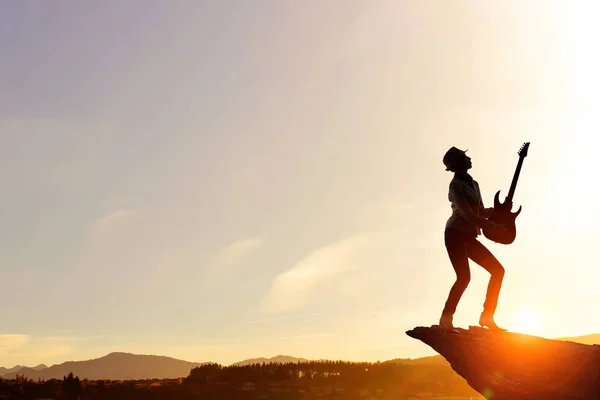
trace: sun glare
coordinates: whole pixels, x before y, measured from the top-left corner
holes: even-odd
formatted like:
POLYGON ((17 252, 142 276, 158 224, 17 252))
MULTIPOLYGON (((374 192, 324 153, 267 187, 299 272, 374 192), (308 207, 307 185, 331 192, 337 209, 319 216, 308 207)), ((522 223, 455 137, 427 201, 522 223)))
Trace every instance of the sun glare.
POLYGON ((532 310, 524 309, 519 312, 516 323, 518 332, 529 334, 536 334, 540 324, 540 319, 538 313, 532 310))

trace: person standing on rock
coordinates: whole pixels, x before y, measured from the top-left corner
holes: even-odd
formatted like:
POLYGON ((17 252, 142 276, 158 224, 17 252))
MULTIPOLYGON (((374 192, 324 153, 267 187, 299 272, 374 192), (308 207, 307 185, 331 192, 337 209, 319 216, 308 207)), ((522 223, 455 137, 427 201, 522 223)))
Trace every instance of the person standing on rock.
POLYGON ((446 170, 455 173, 449 185, 449 193, 448 198, 451 203, 452 213, 446 223, 444 234, 445 245, 450 260, 456 274, 456 280, 451 288, 440 319, 439 324, 447 331, 456 332, 453 323, 453 315, 462 296, 470 281, 469 258, 487 270, 491 274, 482 313, 479 320, 479 325, 494 330, 506 331, 495 323, 494 316, 505 271, 503 267, 495 257, 477 238, 481 233, 481 229, 507 229, 503 226, 487 220, 493 209, 484 207, 478 183, 469 175, 468 171, 472 166, 471 159, 466 152, 455 147, 451 147, 444 155, 443 160, 446 170))

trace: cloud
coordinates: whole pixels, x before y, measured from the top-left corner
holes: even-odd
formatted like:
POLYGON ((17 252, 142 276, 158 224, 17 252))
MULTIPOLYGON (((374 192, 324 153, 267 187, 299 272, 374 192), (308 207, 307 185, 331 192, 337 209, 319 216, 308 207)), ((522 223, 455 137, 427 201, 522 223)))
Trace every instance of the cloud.
POLYGON ((331 332, 319 332, 315 333, 304 334, 296 335, 286 336, 279 338, 282 340, 303 340, 317 338, 330 337, 335 336, 335 333, 331 332))
POLYGON ((438 226, 443 225, 450 214, 449 203, 437 200, 429 202, 425 201, 421 201, 418 203, 410 203, 402 201, 399 199, 391 199, 369 204, 359 209, 357 216, 358 222, 367 229, 394 232, 397 234, 401 234, 407 239, 413 237, 416 232, 421 232, 429 226, 438 226), (415 225, 415 218, 421 219, 422 223, 415 225))
POLYGON ((52 360, 60 359, 67 355, 72 353, 74 349, 73 343, 77 341, 88 340, 88 338, 78 337, 64 337, 58 336, 38 337, 22 334, 5 334, 0 336, 0 359, 3 366, 10 367, 18 364, 32 366, 41 363, 51 363, 52 360))
POLYGON ((377 234, 357 234, 313 251, 306 257, 291 268, 277 276, 273 281, 269 291, 261 303, 260 308, 263 312, 281 312, 300 308, 308 303, 312 291, 319 285, 343 273, 360 270, 363 265, 360 261, 369 262, 364 257, 372 253, 373 245, 380 243, 381 236, 377 234))
POLYGON ((17 350, 28 343, 31 339, 30 335, 14 334, 4 334, 0 336, 0 355, 3 356, 17 350))
POLYGON ((262 245, 263 241, 261 238, 246 238, 234 242, 220 249, 214 258, 207 267, 205 278, 211 280, 224 277, 229 275, 234 267, 244 260, 247 256, 258 249, 262 245))
POLYGON ((368 219, 387 220, 391 218, 397 219, 406 217, 407 214, 414 212, 416 208, 414 204, 404 202, 395 200, 385 200, 380 202, 368 204, 362 208, 359 214, 360 217, 368 219))
POLYGON ((38 338, 39 342, 45 343, 66 342, 64 341, 73 342, 79 342, 99 340, 106 338, 106 336, 98 335, 94 336, 49 336, 38 338))
POLYGON ((260 238, 247 238, 232 243, 220 250, 214 262, 215 266, 223 268, 237 263, 250 252, 256 249, 261 245, 262 241, 260 238))
POLYGON ((133 234, 132 227, 139 213, 132 209, 117 209, 98 219, 92 224, 88 235, 86 251, 87 262, 92 262, 106 259, 106 254, 110 254, 116 250, 122 250, 128 247, 126 244, 131 242, 133 234), (127 240, 123 239, 130 238, 127 240))
POLYGON ((94 224, 92 230, 92 235, 97 235, 103 233, 107 233, 107 231, 118 226, 121 223, 128 218, 134 215, 134 210, 130 209, 118 209, 97 220, 94 224))
POLYGON ((326 315, 322 312, 313 312, 311 313, 292 315, 289 314, 285 315, 280 315, 272 317, 263 318, 250 320, 245 323, 252 324, 259 324, 263 323, 276 322, 293 319, 312 318, 319 316, 326 315))
MULTIPOLYGON (((141 236, 139 226, 142 215, 138 210, 126 208, 120 208, 98 218, 90 224, 88 232, 75 267, 69 273, 69 278, 62 281, 62 285, 68 285, 75 280, 83 279, 87 281, 101 282, 106 281, 108 276, 118 271, 122 272, 124 266, 136 265, 134 256, 144 254, 140 244, 141 236)), ((86 290, 89 297, 91 287, 87 286, 86 290)), ((63 294, 69 291, 64 289, 63 294)), ((153 247, 147 245, 146 249, 153 247)))

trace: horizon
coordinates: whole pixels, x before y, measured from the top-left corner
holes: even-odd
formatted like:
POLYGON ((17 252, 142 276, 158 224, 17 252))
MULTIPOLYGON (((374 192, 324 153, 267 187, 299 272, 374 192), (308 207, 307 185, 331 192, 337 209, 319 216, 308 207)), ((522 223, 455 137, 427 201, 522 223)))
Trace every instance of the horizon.
MULTIPOLYGON (((600 300, 594 243, 600 239, 596 224, 600 191, 594 186, 600 107, 598 100, 600 58, 590 51, 600 30, 595 18, 600 8, 595 2, 511 1, 499 4, 348 0, 343 3, 283 3, 273 0, 218 2, 171 1, 86 4, 58 0, 48 3, 9 2, 0 6, 0 49, 8 61, 3 63, 0 96, 1 205, 0 250, 4 288, 1 292, 0 360, 7 365, 52 365, 64 359, 94 359, 118 349, 137 354, 167 354, 175 359, 211 359, 224 365, 261 354, 301 354, 308 359, 380 360, 434 355, 434 351, 404 335, 412 327, 437 324, 455 275, 444 248, 443 229, 451 211, 447 196, 451 174, 444 170, 442 156, 451 145, 468 150, 487 207, 497 190, 506 196, 523 142, 532 142, 513 198, 514 209, 522 206, 515 243, 505 246, 481 239, 506 268, 495 321, 511 331, 550 337, 576 336, 600 331, 600 321, 592 317, 600 300)), ((483 303, 489 274, 471 262, 471 280, 455 315, 456 326, 476 325, 483 303)))
MULTIPOLYGON (((15 365, 11 367, 4 365, 0 365, 0 367, 10 368, 19 367, 31 368, 43 365, 47 367, 51 367, 55 365, 60 365, 69 362, 79 362, 96 360, 102 358, 115 354, 124 354, 138 356, 149 356, 164 357, 186 362, 199 364, 206 363, 216 363, 225 367, 239 363, 257 359, 266 359, 270 360, 282 357, 286 358, 303 359, 309 362, 314 361, 339 361, 355 363, 360 363, 364 362, 369 363, 385 362, 399 359, 406 360, 416 360, 434 357, 444 357, 435 351, 430 351, 431 354, 425 355, 418 355, 414 357, 405 357, 399 356, 388 359, 366 360, 326 359, 328 358, 308 358, 300 356, 280 353, 275 355, 267 355, 250 357, 242 359, 226 364, 217 362, 213 360, 196 361, 192 360, 177 358, 171 356, 167 354, 154 354, 134 353, 115 350, 101 356, 88 359, 72 360, 64 360, 61 362, 53 364, 41 363, 34 365, 15 365)), ((600 336, 600 333, 590 333, 581 335, 546 338, 553 340, 562 340, 569 339, 569 340, 586 338, 590 336, 600 336)))
MULTIPOLYGON (((206 363, 213 363, 214 361, 209 360, 201 361, 197 361, 175 358, 168 355, 158 354, 142 354, 119 351, 113 351, 103 356, 89 359, 73 360, 65 360, 59 363, 51 364, 42 363, 35 365, 15 365, 11 367, 0 365, 0 368, 3 367, 8 369, 17 367, 34 368, 43 365, 49 368, 55 365, 60 365, 69 362, 82 362, 95 360, 115 354, 123 354, 137 356, 147 356, 164 357, 186 362, 199 364, 206 363)), ((282 357, 287 357, 297 359, 304 359, 307 361, 334 361, 357 362, 357 363, 364 362, 378 362, 376 361, 370 361, 364 360, 358 361, 340 360, 318 359, 307 359, 303 357, 280 354, 272 356, 260 356, 248 358, 227 364, 216 363, 225 366, 231 366, 237 363, 255 359, 272 359, 282 357)), ((425 357, 418 357, 413 359, 427 358, 425 357)), ((382 362, 387 360, 377 360, 382 362)))
MULTIPOLYGON (((121 354, 137 356, 145 356, 164 357, 174 359, 185 362, 201 364, 204 363, 214 363, 211 360, 199 361, 175 358, 168 355, 158 354, 142 354, 119 351, 113 351, 103 356, 89 359, 73 360, 65 360, 59 363, 53 364, 48 364, 42 363, 35 365, 15 365, 11 367, 0 365, 0 368, 3 367, 8 369, 16 367, 32 368, 44 365, 47 367, 51 367, 55 365, 59 365, 70 362, 82 362, 95 360, 110 356, 114 354, 121 354)), ((223 366, 230 366, 238 363, 256 359, 273 359, 281 357, 300 359, 304 359, 308 361, 343 361, 360 363, 361 362, 373 362, 365 360, 359 361, 340 360, 318 359, 307 359, 303 357, 281 354, 270 356, 259 356, 239 360, 229 364, 220 364, 223 366)), ((429 357, 418 357, 416 359, 429 357)), ((385 360, 378 360, 382 362, 385 360)))
MULTIPOLYGON (((36 365, 23 365, 19 364, 11 366, 1 365, 0 366, 8 369, 16 367, 32 368, 44 365, 47 367, 51 367, 55 365, 59 365, 70 362, 80 362, 96 360, 102 358, 115 354, 122 354, 138 356, 147 356, 164 357, 186 362, 191 363, 215 363, 220 364, 223 366, 230 366, 238 363, 256 359, 272 359, 282 357, 287 357, 297 359, 304 359, 308 361, 337 361, 354 362, 358 363, 365 362, 390 361, 388 360, 376 360, 372 361, 366 360, 359 360, 329 359, 320 358, 316 359, 308 359, 304 357, 283 354, 279 354, 271 356, 257 356, 243 359, 227 364, 219 363, 211 360, 197 361, 177 358, 164 354, 152 354, 134 353, 122 351, 113 351, 102 356, 88 359, 68 360, 52 364, 44 363, 40 363, 36 365)), ((398 357, 402 359, 409 359, 413 360, 423 358, 432 357, 430 356, 422 356, 424 357, 406 358, 398 357)), ((396 357, 389 360, 397 359, 396 357)), ((433 356, 437 356, 437 352, 436 354, 433 356)))

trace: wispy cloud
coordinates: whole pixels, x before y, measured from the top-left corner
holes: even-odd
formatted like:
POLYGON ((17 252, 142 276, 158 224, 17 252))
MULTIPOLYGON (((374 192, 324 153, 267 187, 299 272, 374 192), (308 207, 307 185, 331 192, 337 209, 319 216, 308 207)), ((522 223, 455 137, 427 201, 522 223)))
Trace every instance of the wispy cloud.
POLYGON ((99 217, 94 221, 90 221, 88 233, 83 244, 77 266, 71 273, 70 279, 64 280, 61 284, 67 285, 71 279, 84 279, 98 282, 102 280, 104 275, 109 275, 126 265, 134 265, 131 255, 135 252, 143 254, 139 242, 140 238, 139 229, 134 229, 143 216, 138 210, 127 208, 119 208, 99 217))
POLYGON ((113 211, 97 219, 91 226, 87 240, 87 246, 86 250, 91 261, 105 259, 101 255, 109 254, 116 248, 120 248, 123 244, 123 239, 132 234, 132 223, 135 222, 135 218, 140 213, 133 209, 120 208, 113 211))
POLYGON ((5 334, 0 336, 0 358, 3 367, 11 367, 17 364, 28 364, 30 365, 42 363, 50 363, 54 360, 61 359, 73 352, 75 348, 74 344, 81 341, 92 340, 95 338, 56 336, 43 336, 39 337, 23 334, 5 334))
POLYGON ((285 340, 304 340, 308 339, 317 338, 330 337, 335 336, 335 333, 331 332, 320 332, 316 333, 304 334, 297 335, 285 336, 280 338, 280 339, 285 340))
POLYGON ((223 268, 234 264, 238 262, 249 253, 260 247, 263 241, 259 238, 247 238, 231 243, 220 250, 214 262, 214 266, 223 268))
POLYGON ((356 215, 359 223, 367 229, 392 232, 396 233, 406 231, 412 235, 415 231, 438 221, 444 220, 448 217, 449 203, 440 202, 440 201, 428 203, 426 201, 422 201, 417 204, 405 202, 400 199, 389 199, 363 206, 356 215), (415 226, 413 222, 415 218, 421 219, 424 223, 415 226), (410 230, 405 229, 410 226, 410 230))
POLYGON ((106 338, 106 336, 96 335, 98 336, 46 336, 38 339, 41 342, 66 342, 64 341, 73 342, 81 342, 99 340, 106 338))
POLYGON ((107 230, 112 228, 116 225, 130 217, 134 215, 135 213, 133 209, 121 208, 123 209, 117 209, 102 217, 97 220, 96 221, 93 226, 92 233, 93 235, 101 233, 105 233, 107 230))
POLYGON ((359 215, 363 218, 386 219, 403 217, 415 210, 415 206, 413 204, 404 202, 397 200, 386 200, 370 204, 363 207, 359 215))
POLYGON ((0 355, 3 356, 20 348, 28 343, 31 339, 30 335, 14 334, 4 334, 0 336, 0 355))
POLYGON ((313 317, 325 315, 327 313, 319 312, 314 312, 310 313, 293 315, 288 314, 286 315, 279 315, 271 317, 255 319, 247 321, 248 324, 258 324, 263 323, 276 322, 293 319, 311 318, 313 317))
POLYGON ((228 276, 234 267, 238 265, 246 257, 259 248, 263 243, 263 239, 256 237, 238 240, 220 249, 216 255, 206 268, 205 279, 216 279, 220 277, 228 276))
POLYGON ((362 265, 363 257, 368 254, 373 244, 377 244, 382 236, 375 234, 357 234, 313 251, 306 257, 291 268, 277 276, 273 281, 269 291, 261 303, 260 309, 265 312, 280 312, 300 308, 306 304, 310 298, 310 294, 317 285, 337 276, 342 273, 360 269, 362 265))

